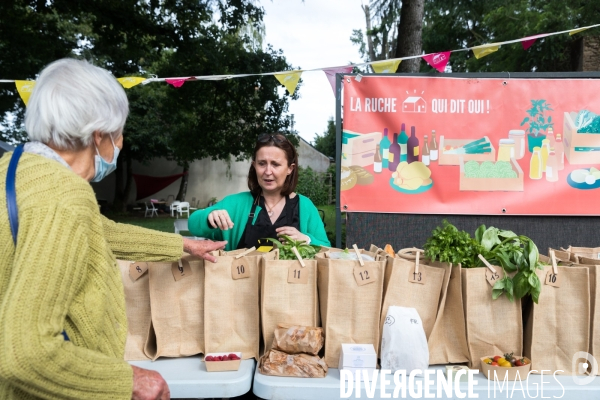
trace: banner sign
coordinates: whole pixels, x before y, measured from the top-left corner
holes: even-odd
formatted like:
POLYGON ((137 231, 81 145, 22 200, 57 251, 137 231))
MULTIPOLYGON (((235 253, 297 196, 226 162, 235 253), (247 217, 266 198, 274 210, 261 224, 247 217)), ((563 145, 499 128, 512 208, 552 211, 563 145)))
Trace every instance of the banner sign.
POLYGON ((342 211, 353 212, 507 215, 600 215, 600 79, 527 79, 376 76, 364 76, 359 80, 352 76, 343 76, 343 118, 340 195, 342 211))

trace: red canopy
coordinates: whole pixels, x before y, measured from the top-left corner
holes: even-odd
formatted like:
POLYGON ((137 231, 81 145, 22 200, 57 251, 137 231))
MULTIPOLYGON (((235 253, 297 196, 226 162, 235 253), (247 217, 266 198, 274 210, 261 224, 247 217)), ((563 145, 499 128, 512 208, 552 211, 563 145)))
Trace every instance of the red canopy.
POLYGON ((176 175, 161 177, 156 177, 144 175, 132 174, 136 184, 137 190, 136 200, 148 197, 154 194, 163 189, 180 178, 185 174, 181 173, 176 175))

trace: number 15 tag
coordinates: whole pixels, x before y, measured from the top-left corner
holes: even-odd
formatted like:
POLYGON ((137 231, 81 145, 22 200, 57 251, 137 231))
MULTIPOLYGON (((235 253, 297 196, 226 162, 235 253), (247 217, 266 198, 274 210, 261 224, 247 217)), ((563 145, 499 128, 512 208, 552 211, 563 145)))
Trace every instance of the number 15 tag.
POLYGON ((358 286, 362 286, 371 283, 375 282, 375 277, 373 271, 371 267, 365 264, 365 267, 354 267, 353 271, 356 282, 358 286))

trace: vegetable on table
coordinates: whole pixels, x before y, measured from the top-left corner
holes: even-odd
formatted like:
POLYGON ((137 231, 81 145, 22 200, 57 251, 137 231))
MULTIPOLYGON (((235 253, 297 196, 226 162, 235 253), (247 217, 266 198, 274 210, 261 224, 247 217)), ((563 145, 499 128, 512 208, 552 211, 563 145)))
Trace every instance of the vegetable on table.
POLYGON ((300 255, 304 259, 314 259, 314 256, 319 252, 321 248, 320 246, 310 245, 303 241, 295 241, 290 237, 286 235, 282 235, 284 241, 282 242, 276 239, 270 238, 265 239, 272 242, 279 250, 279 258, 282 260, 295 260, 296 256, 291 248, 295 247, 300 255))

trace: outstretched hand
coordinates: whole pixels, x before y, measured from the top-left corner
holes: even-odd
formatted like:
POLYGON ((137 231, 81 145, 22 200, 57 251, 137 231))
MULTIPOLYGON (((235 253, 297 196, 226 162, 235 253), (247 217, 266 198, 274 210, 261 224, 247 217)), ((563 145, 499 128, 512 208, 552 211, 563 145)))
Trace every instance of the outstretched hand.
POLYGON ((184 251, 190 254, 204 259, 211 262, 216 263, 217 261, 216 257, 213 256, 209 253, 216 250, 224 249, 227 243, 227 241, 198 240, 194 240, 186 238, 183 239, 184 247, 184 251))

